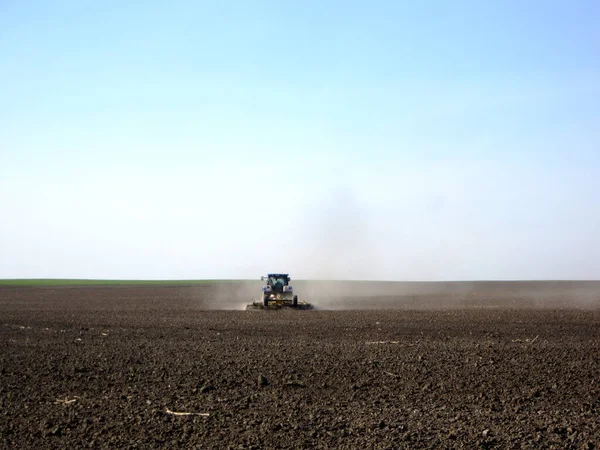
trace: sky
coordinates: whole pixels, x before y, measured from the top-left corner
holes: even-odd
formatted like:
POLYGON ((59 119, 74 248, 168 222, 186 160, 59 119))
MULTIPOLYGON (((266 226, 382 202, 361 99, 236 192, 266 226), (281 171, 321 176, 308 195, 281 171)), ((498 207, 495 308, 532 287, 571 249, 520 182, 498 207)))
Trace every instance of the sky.
POLYGON ((600 279, 600 26, 600 4, 596 1, 355 1, 351 0, 259 1, 2 1, 0 10, 0 278, 89 278, 146 279, 258 278, 268 272, 288 272, 295 278, 416 280, 600 279))

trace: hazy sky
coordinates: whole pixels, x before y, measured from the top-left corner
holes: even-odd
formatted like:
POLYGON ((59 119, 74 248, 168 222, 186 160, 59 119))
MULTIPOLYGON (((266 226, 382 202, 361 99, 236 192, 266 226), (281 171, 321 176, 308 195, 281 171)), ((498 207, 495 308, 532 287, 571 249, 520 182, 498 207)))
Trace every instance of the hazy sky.
POLYGON ((600 279, 600 3, 596 1, 281 1, 0 1, 0 278, 25 277, 149 278, 256 278, 269 271, 289 271, 295 278, 318 277, 409 280, 512 279, 600 279))

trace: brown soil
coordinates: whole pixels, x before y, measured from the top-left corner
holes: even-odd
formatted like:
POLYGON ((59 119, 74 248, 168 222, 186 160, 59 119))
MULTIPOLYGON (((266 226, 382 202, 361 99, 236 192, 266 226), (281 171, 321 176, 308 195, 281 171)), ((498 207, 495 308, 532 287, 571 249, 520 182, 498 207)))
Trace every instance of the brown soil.
POLYGON ((298 293, 319 306, 340 310, 252 312, 214 309, 239 309, 257 293, 261 283, 221 284, 180 287, 0 288, 0 447, 7 448, 459 448, 593 448, 600 445, 600 316, 598 283, 543 284, 529 283, 371 285, 323 293, 322 285, 298 283, 298 293), (180 416, 167 411, 209 414, 180 416))

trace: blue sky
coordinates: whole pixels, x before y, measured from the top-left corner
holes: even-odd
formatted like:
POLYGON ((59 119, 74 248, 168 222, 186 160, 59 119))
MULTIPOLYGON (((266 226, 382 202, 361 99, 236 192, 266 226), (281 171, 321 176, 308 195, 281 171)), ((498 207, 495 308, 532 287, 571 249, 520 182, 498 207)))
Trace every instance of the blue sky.
POLYGON ((600 28, 600 5, 595 1, 402 2, 398 1, 96 2, 87 1, 19 2, 8 0, 0 6, 0 277, 185 278, 255 278, 268 271, 290 271, 294 276, 407 280, 600 278, 600 28))

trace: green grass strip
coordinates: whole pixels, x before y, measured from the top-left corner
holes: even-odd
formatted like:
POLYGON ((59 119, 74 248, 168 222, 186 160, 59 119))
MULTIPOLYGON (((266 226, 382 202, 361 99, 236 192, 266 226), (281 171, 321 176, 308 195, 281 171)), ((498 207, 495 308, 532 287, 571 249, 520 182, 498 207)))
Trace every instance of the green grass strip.
POLYGON ((122 286, 167 285, 191 285, 213 283, 225 283, 245 280, 155 280, 110 280, 88 279, 0 279, 0 286, 21 286, 25 287, 44 286, 122 286))

